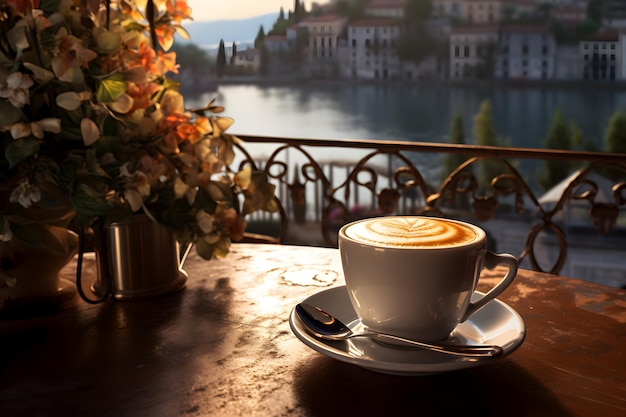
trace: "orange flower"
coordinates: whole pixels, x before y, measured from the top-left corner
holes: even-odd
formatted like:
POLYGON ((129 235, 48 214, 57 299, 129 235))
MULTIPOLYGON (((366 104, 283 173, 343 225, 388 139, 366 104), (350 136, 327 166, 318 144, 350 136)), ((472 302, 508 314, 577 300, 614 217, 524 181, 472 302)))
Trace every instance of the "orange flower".
POLYGON ((139 84, 128 82, 128 85, 126 93, 133 99, 133 106, 132 110, 143 109, 147 108, 153 104, 152 97, 160 88, 157 84, 151 82, 139 84))
POLYGON ((174 37, 176 30, 170 26, 165 24, 163 24, 156 27, 155 31, 159 45, 165 50, 169 50, 172 46, 174 42, 174 37))
POLYGON ((154 64, 156 56, 154 49, 153 49, 145 43, 142 43, 139 48, 137 54, 139 65, 143 68, 148 72, 153 73, 158 73, 158 70, 154 64))
POLYGON ((185 19, 191 19, 191 14, 192 10, 187 4, 187 0, 169 0, 166 4, 166 11, 170 14, 172 19, 178 23, 185 19))
POLYGON ((234 208, 227 208, 229 209, 220 210, 216 212, 216 216, 223 227, 228 230, 231 240, 238 241, 243 239, 246 226, 245 220, 238 214, 234 208))
POLYGON ((161 51, 158 51, 155 66, 160 74, 165 74, 168 72, 178 73, 178 68, 180 66, 176 64, 176 52, 165 53, 161 51))

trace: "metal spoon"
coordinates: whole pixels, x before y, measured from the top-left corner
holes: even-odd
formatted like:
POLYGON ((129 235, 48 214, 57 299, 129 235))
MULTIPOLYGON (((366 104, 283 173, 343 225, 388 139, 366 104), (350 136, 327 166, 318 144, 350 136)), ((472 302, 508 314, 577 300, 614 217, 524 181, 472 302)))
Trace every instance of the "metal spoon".
POLYGON ((356 337, 372 337, 410 344, 426 349, 452 355, 468 357, 496 357, 502 354, 503 350, 500 346, 490 345, 473 346, 467 345, 457 345, 435 344, 427 342, 422 342, 382 333, 369 330, 363 332, 355 333, 339 320, 317 307, 306 303, 301 303, 295 306, 296 313, 301 322, 309 333, 319 338, 329 340, 344 340, 356 337))

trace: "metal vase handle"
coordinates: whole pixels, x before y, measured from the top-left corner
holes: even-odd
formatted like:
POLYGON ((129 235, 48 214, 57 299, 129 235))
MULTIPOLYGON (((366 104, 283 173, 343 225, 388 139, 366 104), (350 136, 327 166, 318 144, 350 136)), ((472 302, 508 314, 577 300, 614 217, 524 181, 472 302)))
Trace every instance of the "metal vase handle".
POLYGON ((82 266, 84 250, 83 229, 79 234, 79 250, 76 280, 77 290, 84 301, 90 304, 97 304, 111 297, 121 300, 145 298, 176 291, 184 287, 187 277, 182 268, 194 244, 188 243, 181 252, 173 233, 168 229, 146 218, 140 218, 124 223, 116 223, 96 231, 97 276, 91 288, 97 298, 92 298, 86 295, 82 286, 82 266))

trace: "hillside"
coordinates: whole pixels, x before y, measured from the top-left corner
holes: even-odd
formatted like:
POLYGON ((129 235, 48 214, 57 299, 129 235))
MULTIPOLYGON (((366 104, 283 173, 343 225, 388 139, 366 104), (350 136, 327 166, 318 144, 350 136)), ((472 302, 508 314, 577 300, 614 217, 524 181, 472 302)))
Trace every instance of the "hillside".
MULTIPOLYGON (((264 29, 265 33, 269 31, 278 18, 279 13, 270 13, 251 18, 238 20, 225 20, 202 22, 189 22, 184 24, 184 28, 188 31, 191 37, 191 41, 204 49, 210 49, 217 48, 221 38, 225 43, 230 44, 233 42, 242 43, 248 43, 253 42, 261 25, 264 29)), ((176 42, 181 43, 186 41, 177 37, 176 42)))

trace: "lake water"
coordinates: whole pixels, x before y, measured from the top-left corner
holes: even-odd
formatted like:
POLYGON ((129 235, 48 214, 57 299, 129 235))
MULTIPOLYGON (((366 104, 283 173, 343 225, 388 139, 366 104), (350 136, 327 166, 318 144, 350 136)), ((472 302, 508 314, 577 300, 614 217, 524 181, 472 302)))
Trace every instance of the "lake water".
POLYGON ((423 85, 418 86, 345 84, 338 83, 312 84, 280 86, 250 85, 223 85, 212 91, 192 96, 186 95, 186 105, 191 106, 203 106, 213 97, 226 108, 225 115, 235 118, 235 123, 231 129, 232 133, 300 138, 369 139, 446 142, 455 112, 460 112, 464 122, 466 142, 473 143, 473 119, 485 99, 492 103, 494 128, 498 136, 510 138, 513 147, 541 147, 555 109, 560 108, 566 120, 575 122, 586 138, 602 149, 604 133, 611 115, 618 109, 626 109, 626 91, 608 88, 538 87, 530 88, 423 85))
MULTIPOLYGON (((292 138, 365 139, 435 142, 447 142, 454 114, 459 111, 463 118, 466 144, 473 144, 473 120, 484 100, 490 100, 492 105, 493 126, 498 136, 509 139, 512 147, 540 148, 548 131, 554 111, 559 108, 567 121, 575 123, 582 131, 585 140, 593 143, 600 150, 604 150, 604 132, 614 111, 626 109, 626 91, 620 89, 583 87, 529 87, 422 85, 417 86, 341 83, 332 82, 297 85, 222 85, 215 90, 191 96, 186 93, 186 106, 200 108, 216 97, 216 103, 226 108, 224 115, 234 118, 235 122, 229 131, 233 134, 287 137, 292 138)), ((535 175, 541 167, 539 161, 523 160, 517 167, 527 179, 532 188, 537 188, 535 175)), ((415 161, 426 177, 438 177, 439 163, 430 156, 415 161)), ((341 158, 337 150, 326 150, 324 158, 341 158)), ((352 151, 350 157, 359 156, 352 151)))

